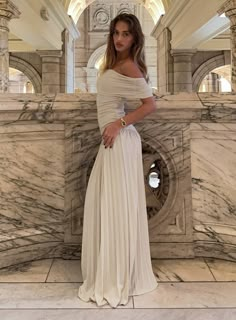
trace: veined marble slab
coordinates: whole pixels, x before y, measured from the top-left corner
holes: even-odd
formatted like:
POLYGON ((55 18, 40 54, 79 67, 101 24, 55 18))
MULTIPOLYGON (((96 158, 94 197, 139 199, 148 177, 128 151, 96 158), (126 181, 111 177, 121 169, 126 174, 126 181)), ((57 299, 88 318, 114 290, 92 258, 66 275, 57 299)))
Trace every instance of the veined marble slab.
POLYGON ((211 259, 205 259, 206 262, 214 276, 217 281, 236 281, 236 262, 230 261, 219 260, 211 259))
MULTIPOLYGON (((59 257, 63 255, 69 257, 79 257, 81 242, 83 215, 83 203, 87 179, 99 145, 101 141, 97 120, 96 94, 58 94, 54 95, 32 94, 7 94, 0 97, 0 192, 1 199, 0 214, 1 221, 0 230, 0 267, 31 259, 59 257)), ((170 183, 165 189, 169 196, 162 206, 163 210, 155 213, 149 220, 152 257, 192 257, 196 255, 222 257, 236 260, 235 229, 236 225, 235 208, 236 145, 235 138, 236 113, 235 108, 236 94, 198 94, 194 93, 160 94, 156 92, 156 111, 135 126, 140 133, 145 151, 148 155, 148 161, 154 161, 161 156, 166 166, 165 171, 170 183)), ((127 110, 132 110, 140 105, 140 101, 127 101, 127 110)), ((149 194, 148 201, 153 200, 149 194)))
POLYGON ((50 271, 48 275, 47 282, 83 282, 81 268, 81 261, 79 260, 70 260, 54 259, 50 271))
MULTIPOLYGON (((0 101, 0 110, 7 110, 10 106, 12 110, 20 108, 22 106, 36 108, 41 105, 42 106, 46 105, 51 106, 62 109, 69 109, 80 108, 82 102, 92 103, 89 105, 93 105, 92 102, 96 101, 96 94, 89 93, 87 94, 64 94, 60 93, 55 95, 33 94, 5 94, 1 96, 0 101), (79 103, 76 105, 72 103, 78 102, 79 103)), ((191 105, 192 102, 194 106, 203 107, 202 101, 210 101, 215 102, 216 98, 219 101, 225 101, 229 103, 233 102, 235 95, 227 96, 228 95, 213 97, 215 96, 207 95, 203 96, 195 93, 187 93, 165 94, 160 94, 156 93, 154 96, 162 107, 162 103, 168 102, 173 105, 181 106, 182 102, 182 106, 186 106, 191 105)))
MULTIPOLYGON (((1 258, 0 267, 4 267, 9 259, 12 259, 13 250, 18 250, 19 255, 14 256, 17 262, 22 259, 18 257, 22 255, 21 249, 24 248, 25 255, 30 261, 30 256, 35 257, 35 252, 30 253, 33 247, 37 248, 40 242, 42 246, 42 252, 44 246, 48 241, 48 251, 53 242, 56 249, 58 242, 63 242, 64 214, 64 129, 63 125, 57 125, 45 126, 36 124, 35 126, 31 125, 25 127, 21 126, 0 127, 0 190, 1 200, 0 213, 1 221, 0 250, 1 258), (49 239, 53 234, 53 239, 49 239)), ((42 257, 40 252, 38 257, 42 257)), ((14 265, 14 257, 12 262, 14 265)))
POLYGON ((158 282, 181 282, 192 281, 190 282, 199 281, 215 281, 215 280, 205 262, 201 259, 173 259, 165 260, 160 259, 158 260, 152 260, 153 270, 158 282))
POLYGON ((211 286, 207 283, 178 283, 160 283, 157 289, 151 292, 141 296, 134 296, 134 307, 137 308, 236 308, 236 302, 235 298, 236 294, 236 283, 211 283, 211 286))
POLYGON ((207 124, 191 124, 191 154, 192 188, 192 195, 193 213, 196 247, 201 248, 197 245, 198 240, 201 247, 203 242, 215 243, 215 251, 219 253, 221 244, 228 248, 228 254, 231 259, 235 256, 235 250, 231 251, 231 246, 236 244, 236 173, 236 124, 214 124, 211 123, 207 124), (217 251, 217 244, 219 247, 217 251))
POLYGON ((211 102, 226 103, 232 104, 235 108, 236 100, 235 101, 236 94, 231 92, 229 93, 198 93, 198 97, 199 97, 201 101, 206 102, 211 102))
MULTIPOLYGON (((0 309, 4 309, 8 308, 15 309, 42 309, 48 308, 58 309, 56 308, 65 309, 71 309, 75 308, 79 309, 90 308, 97 308, 96 303, 90 302, 84 302, 78 298, 78 291, 80 284, 76 283, 23 283, 19 284, 11 283, 0 283, 0 309)), ((133 308, 133 299, 131 296, 128 303, 126 306, 119 306, 119 308, 133 308)), ((100 309, 112 308, 108 305, 105 305, 99 308, 100 309)))
POLYGON ((72 320, 89 320, 93 319, 100 320, 108 319, 117 320, 161 320, 165 319, 170 320, 220 320, 224 319, 231 320, 235 320, 236 316, 236 309, 227 309, 223 308, 199 310, 199 309, 182 309, 138 309, 128 310, 124 309, 114 310, 89 309, 85 310, 77 309, 70 309, 62 310, 64 309, 45 310, 41 309, 35 310, 0 310, 0 318, 3 320, 19 320, 20 317, 25 320, 72 320))
POLYGON ((46 259, 44 260, 29 262, 24 263, 15 265, 2 269, 0 269, 0 283, 21 282, 46 282, 48 274, 49 271, 53 261, 53 259, 46 259))

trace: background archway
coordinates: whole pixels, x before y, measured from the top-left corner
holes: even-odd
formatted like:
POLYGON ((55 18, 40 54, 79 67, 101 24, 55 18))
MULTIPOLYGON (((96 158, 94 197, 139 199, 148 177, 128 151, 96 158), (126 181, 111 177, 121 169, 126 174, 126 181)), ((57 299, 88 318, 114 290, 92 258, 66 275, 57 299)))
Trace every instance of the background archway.
POLYGON ((193 90, 194 92, 198 92, 201 84, 204 78, 211 72, 215 69, 217 68, 225 65, 225 58, 223 54, 221 54, 206 61, 197 69, 193 75, 192 81, 193 85, 193 90))
POLYGON ((32 65, 24 60, 14 56, 10 55, 9 61, 9 65, 10 67, 18 70, 25 74, 32 84, 34 88, 35 93, 41 93, 42 89, 41 90, 42 82, 41 77, 39 74, 32 65))

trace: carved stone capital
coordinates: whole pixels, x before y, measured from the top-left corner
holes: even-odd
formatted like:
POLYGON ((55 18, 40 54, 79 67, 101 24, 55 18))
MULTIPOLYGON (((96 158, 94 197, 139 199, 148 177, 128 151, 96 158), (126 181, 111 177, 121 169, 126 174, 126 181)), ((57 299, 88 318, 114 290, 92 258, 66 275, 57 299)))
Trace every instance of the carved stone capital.
POLYGON ((230 19, 231 25, 231 29, 233 29, 236 33, 236 0, 227 0, 220 8, 218 11, 218 12, 220 15, 224 13, 225 13, 226 17, 228 17, 230 19))
POLYGON ((183 56, 189 57, 189 56, 191 57, 198 51, 194 49, 172 49, 171 51, 171 55, 175 57, 178 56, 182 57, 183 56))
POLYGON ((62 51, 60 50, 36 50, 37 54, 42 58, 46 57, 50 57, 61 58, 62 56, 62 51))
POLYGON ((19 18, 20 14, 21 14, 17 7, 9 0, 0 0, 0 29, 2 29, 6 31, 9 31, 8 26, 8 21, 9 21, 14 18, 19 18))

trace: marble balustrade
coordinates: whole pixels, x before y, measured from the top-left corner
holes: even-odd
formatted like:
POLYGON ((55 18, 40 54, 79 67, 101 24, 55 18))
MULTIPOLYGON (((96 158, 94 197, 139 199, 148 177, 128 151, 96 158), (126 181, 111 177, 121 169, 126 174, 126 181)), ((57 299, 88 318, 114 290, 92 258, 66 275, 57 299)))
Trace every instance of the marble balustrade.
MULTIPOLYGON (((80 258, 84 199, 87 182, 101 139, 97 123, 95 94, 20 95, 16 94, 5 94, 0 96, 0 268, 25 261, 56 257, 75 259, 80 258)), ((157 94, 157 111, 135 126, 142 137, 143 147, 144 175, 145 180, 148 212, 150 242, 152 257, 165 258, 189 258, 199 256, 236 260, 236 94, 212 94, 180 93, 175 95, 165 94, 157 94), (151 166, 155 162, 162 181, 158 190, 151 188, 148 182, 151 166)), ((128 102, 128 109, 139 106, 139 101, 128 102)))

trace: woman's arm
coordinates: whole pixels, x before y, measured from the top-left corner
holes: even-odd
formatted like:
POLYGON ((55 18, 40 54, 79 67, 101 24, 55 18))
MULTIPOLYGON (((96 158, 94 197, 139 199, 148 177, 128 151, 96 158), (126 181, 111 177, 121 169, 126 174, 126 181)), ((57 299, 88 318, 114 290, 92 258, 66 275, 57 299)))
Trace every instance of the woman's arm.
MULTIPOLYGON (((152 97, 141 99, 142 105, 135 110, 131 112, 123 117, 127 125, 133 124, 141 120, 149 114, 155 111, 156 107, 154 97, 150 96, 152 97)), ((114 122, 108 125, 105 129, 102 135, 104 142, 105 147, 112 147, 114 143, 115 139, 119 132, 122 127, 120 118, 114 122)), ((142 73, 138 67, 131 59, 127 59, 126 62, 117 68, 113 68, 119 72, 126 76, 134 78, 138 78, 143 77, 142 73)))
MULTIPOLYGON (((133 124, 140 121, 149 114, 155 111, 156 109, 155 101, 153 97, 147 97, 149 98, 141 99, 142 103, 142 105, 135 110, 129 113, 123 117, 127 125, 133 124)), ((114 143, 115 139, 119 132, 122 127, 121 121, 122 120, 118 119, 116 121, 108 125, 105 129, 102 135, 104 142, 105 147, 112 147, 114 143)))
MULTIPOLYGON (((123 117, 127 125, 136 123, 137 122, 138 122, 148 115, 156 110, 156 106, 155 102, 154 97, 147 97, 149 98, 141 99, 142 103, 142 105, 133 111, 123 117)), ((117 122, 120 122, 120 119, 118 119, 117 122)))

